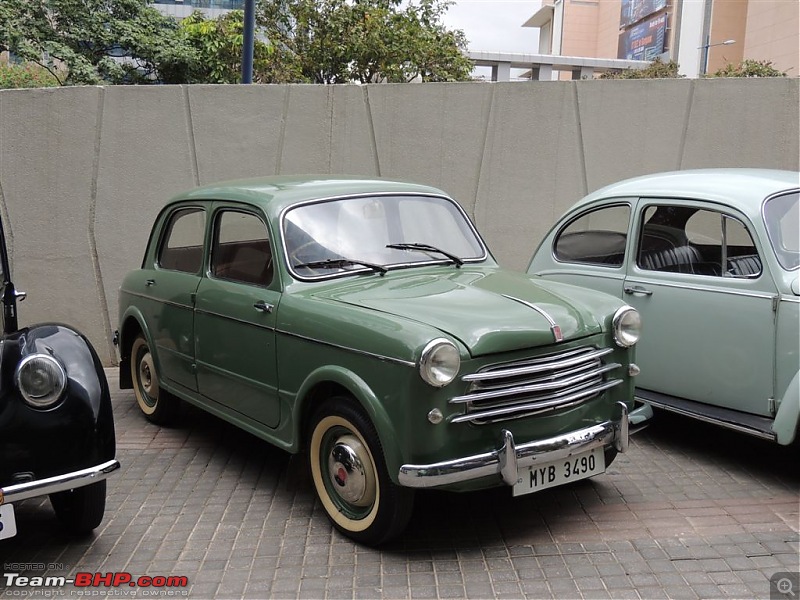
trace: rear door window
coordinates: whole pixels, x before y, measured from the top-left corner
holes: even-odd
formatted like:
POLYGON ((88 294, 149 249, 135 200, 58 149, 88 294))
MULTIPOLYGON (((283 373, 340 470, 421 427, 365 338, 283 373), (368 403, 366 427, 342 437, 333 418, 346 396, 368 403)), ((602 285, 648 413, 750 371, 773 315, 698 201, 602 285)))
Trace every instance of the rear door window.
POLYGON ((171 216, 170 215, 158 257, 158 265, 163 269, 192 273, 200 273, 202 263, 206 213, 204 209, 197 207, 176 210, 171 216))

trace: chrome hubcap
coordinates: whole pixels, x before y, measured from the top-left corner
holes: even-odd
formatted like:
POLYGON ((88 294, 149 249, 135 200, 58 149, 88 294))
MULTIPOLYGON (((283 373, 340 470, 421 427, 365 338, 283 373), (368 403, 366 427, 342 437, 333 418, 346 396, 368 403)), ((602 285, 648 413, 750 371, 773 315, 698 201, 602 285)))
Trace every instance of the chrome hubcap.
POLYGON ((371 468, 366 467, 371 464, 368 452, 357 438, 351 435, 347 435, 339 438, 332 447, 328 459, 328 475, 333 486, 339 496, 348 503, 357 506, 369 506, 374 500, 374 481, 371 468))
POLYGON ((154 380, 154 367, 151 355, 149 352, 141 358, 139 365, 139 377, 143 391, 149 396, 153 396, 154 380))

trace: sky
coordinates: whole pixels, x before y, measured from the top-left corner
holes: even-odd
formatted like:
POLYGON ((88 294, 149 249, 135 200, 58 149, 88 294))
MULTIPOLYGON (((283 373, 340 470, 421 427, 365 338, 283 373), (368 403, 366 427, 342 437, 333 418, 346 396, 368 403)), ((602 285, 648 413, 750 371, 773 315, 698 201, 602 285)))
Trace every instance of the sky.
POLYGON ((457 0, 445 14, 442 20, 450 28, 463 29, 469 42, 469 50, 477 52, 538 53, 538 29, 527 27, 523 29, 522 24, 536 12, 541 5, 541 0, 457 0))

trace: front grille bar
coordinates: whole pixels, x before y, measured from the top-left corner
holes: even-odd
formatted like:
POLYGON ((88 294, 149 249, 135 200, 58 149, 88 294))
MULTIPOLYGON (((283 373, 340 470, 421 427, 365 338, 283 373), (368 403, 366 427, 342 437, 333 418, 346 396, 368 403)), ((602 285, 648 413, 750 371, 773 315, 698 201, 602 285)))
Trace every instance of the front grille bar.
POLYGON ((533 364, 529 364, 525 366, 500 368, 467 375, 461 378, 465 382, 482 381, 519 376, 553 370, 555 368, 564 368, 582 364, 602 357, 613 352, 613 348, 603 348, 586 353, 583 348, 575 351, 576 356, 565 359, 563 354, 550 356, 533 364))
POLYGON ((505 418, 515 418, 568 407, 577 403, 588 397, 594 396, 621 383, 621 379, 614 379, 595 386, 567 396, 558 395, 556 399, 546 400, 538 399, 532 402, 521 404, 508 405, 486 410, 479 410, 455 417, 450 420, 451 423, 469 422, 479 422, 491 419, 496 421, 505 418))
POLYGON ((541 383, 498 389, 455 397, 449 400, 450 404, 467 403, 472 403, 477 401, 488 400, 507 397, 522 394, 530 394, 561 389, 576 385, 604 374, 620 367, 621 365, 617 363, 610 363, 594 370, 567 378, 541 383))

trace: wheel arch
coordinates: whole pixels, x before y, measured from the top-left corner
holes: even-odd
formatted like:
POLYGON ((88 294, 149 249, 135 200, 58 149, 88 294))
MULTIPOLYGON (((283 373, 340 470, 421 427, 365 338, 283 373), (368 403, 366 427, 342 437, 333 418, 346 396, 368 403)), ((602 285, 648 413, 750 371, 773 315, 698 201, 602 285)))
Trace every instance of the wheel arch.
POLYGON ((119 332, 119 351, 120 355, 119 372, 119 384, 121 389, 132 389, 133 385, 132 376, 130 370, 130 355, 134 340, 140 334, 144 336, 148 343, 157 365, 158 365, 158 357, 153 345, 151 336, 149 330, 143 317, 137 310, 131 309, 121 320, 121 326, 119 332))
POLYGON ((376 431, 381 445, 385 461, 391 478, 394 482, 402 462, 398 445, 390 442, 396 438, 394 425, 384 407, 368 384, 355 373, 339 366, 332 365, 318 368, 308 376, 298 391, 295 409, 295 437, 298 449, 303 449, 307 445, 311 418, 317 408, 336 395, 345 395, 354 399, 369 419, 376 431))

